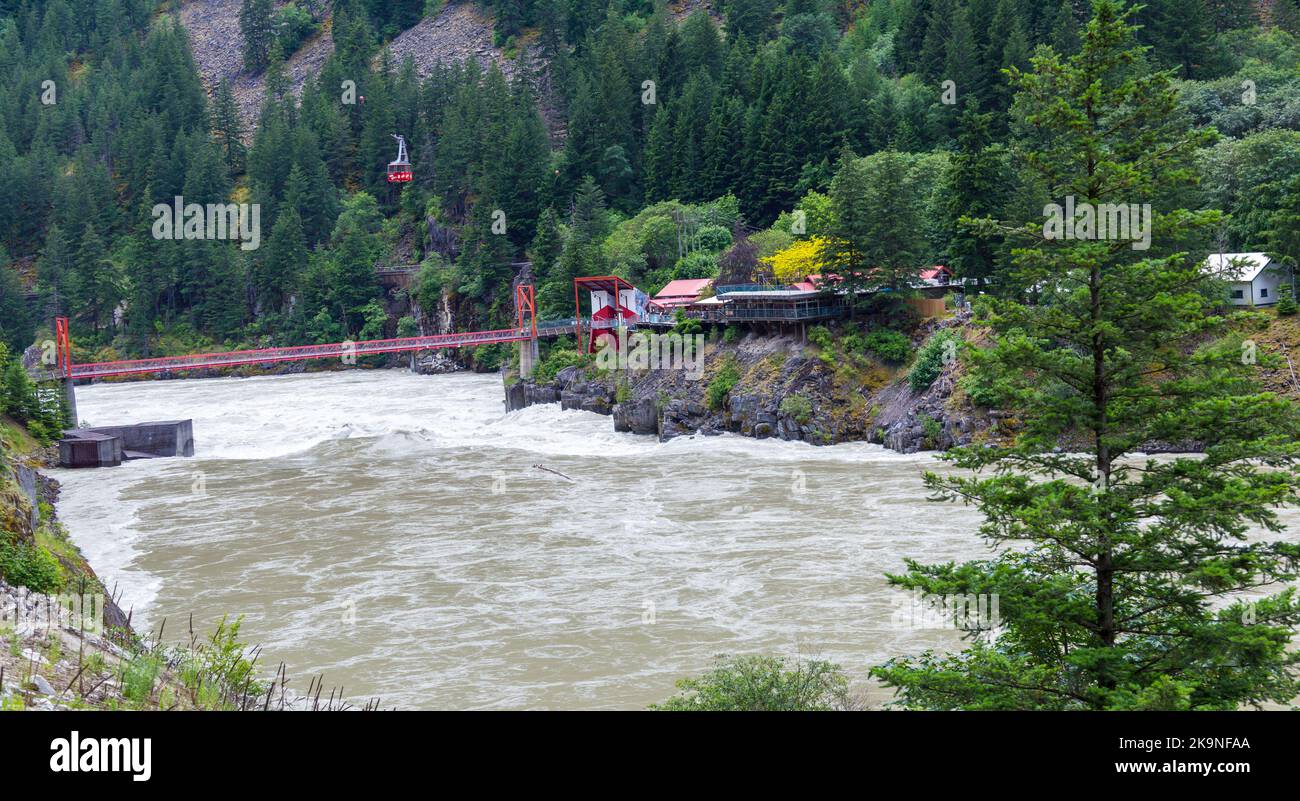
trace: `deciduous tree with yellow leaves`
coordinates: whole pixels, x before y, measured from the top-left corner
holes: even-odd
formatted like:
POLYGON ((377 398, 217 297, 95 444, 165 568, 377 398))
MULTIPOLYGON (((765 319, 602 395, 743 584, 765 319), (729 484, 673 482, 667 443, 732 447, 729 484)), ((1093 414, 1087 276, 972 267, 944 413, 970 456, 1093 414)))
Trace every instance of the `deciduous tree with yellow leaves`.
POLYGON ((761 260, 770 266, 777 281, 784 284, 795 283, 804 280, 807 276, 821 272, 822 259, 820 255, 826 244, 824 239, 817 237, 797 241, 788 247, 772 255, 761 260))

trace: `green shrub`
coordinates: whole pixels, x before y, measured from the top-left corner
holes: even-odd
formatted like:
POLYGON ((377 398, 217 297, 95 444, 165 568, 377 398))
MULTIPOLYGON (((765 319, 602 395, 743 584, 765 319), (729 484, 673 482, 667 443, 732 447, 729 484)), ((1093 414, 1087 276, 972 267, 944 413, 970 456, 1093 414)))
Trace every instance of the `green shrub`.
POLYGON ((415 337, 419 335, 419 328, 417 323, 413 317, 409 316, 403 316, 398 321, 396 335, 400 338, 415 337))
POLYGON ((989 371, 973 369, 960 379, 959 385, 966 393, 972 403, 976 406, 984 408, 1004 408, 1012 398, 1013 388, 1004 380, 999 380, 990 376, 989 371))
POLYGON ((703 325, 699 320, 687 317, 683 309, 677 308, 674 313, 674 317, 675 323, 671 332, 685 336, 693 336, 703 332, 703 325))
POLYGON ((823 326, 814 326, 808 330, 808 340, 819 349, 817 355, 822 363, 832 370, 838 369, 836 354, 835 343, 829 330, 823 326))
POLYGON ((787 395, 781 402, 779 408, 782 413, 791 417, 801 424, 806 424, 812 417, 812 405, 810 400, 802 394, 787 395))
POLYGON ((808 338, 812 343, 820 348, 827 349, 832 348, 832 337, 829 330, 826 327, 820 326, 814 326, 808 330, 808 338))
POLYGON ((1280 316, 1291 316, 1297 314, 1297 302, 1294 296, 1290 283, 1284 280, 1279 289, 1279 300, 1277 304, 1277 311, 1280 316))
POLYGON ((297 50, 303 41, 313 34, 317 27, 309 12, 290 3, 276 13, 273 20, 276 38, 281 47, 283 55, 286 59, 297 50))
POLYGON ((724 661, 700 678, 677 681, 680 694, 659 705, 652 705, 651 709, 659 711, 826 711, 850 708, 848 682, 839 666, 825 661, 798 661, 790 666, 784 658, 764 656, 749 656, 724 661))
POLYGON ((160 658, 150 653, 141 653, 134 656, 122 669, 121 684, 123 695, 128 699, 138 703, 142 703, 151 697, 155 683, 162 671, 163 664, 160 658))
POLYGON ((942 425, 937 419, 927 414, 921 416, 921 422, 926 446, 932 449, 938 446, 943 433, 942 425))
POLYGON ((932 336, 919 350, 916 361, 908 375, 908 381, 913 390, 921 391, 929 387, 942 371, 949 354, 955 354, 957 339, 951 331, 943 330, 932 336))
POLYGON ((863 346, 866 351, 873 354, 885 362, 896 364, 905 363, 910 356, 912 350, 910 340, 904 335, 896 331, 885 329, 878 329, 865 334, 863 346))
POLYGON ((0 575, 9 583, 16 586, 22 586, 39 593, 50 594, 57 592, 63 588, 64 582, 63 571, 56 557, 47 550, 36 545, 13 542, 13 535, 6 532, 0 532, 0 575))
POLYGON ((694 279, 713 278, 718 275, 718 264, 717 257, 710 253, 702 251, 695 251, 678 261, 674 271, 674 279, 694 279))
POLYGON ((554 380, 560 370, 572 366, 581 366, 584 361, 583 355, 575 350, 553 347, 545 358, 536 368, 534 372, 534 380, 538 382, 549 382, 554 380))
POLYGON ((706 399, 709 408, 713 410, 721 409, 727 395, 740 380, 740 371, 733 358, 728 358, 721 367, 710 382, 706 390, 706 399))
POLYGON ((493 343, 476 346, 472 351, 475 367, 482 371, 494 371, 500 368, 512 350, 504 343, 493 343))
POLYGON ((696 236, 696 243, 701 250, 712 252, 717 252, 723 250, 732 244, 732 235, 728 229, 721 226, 714 225, 700 228, 696 236))
POLYGON ((729 345, 734 343, 739 340, 741 332, 737 326, 731 325, 724 330, 723 339, 724 343, 729 345))

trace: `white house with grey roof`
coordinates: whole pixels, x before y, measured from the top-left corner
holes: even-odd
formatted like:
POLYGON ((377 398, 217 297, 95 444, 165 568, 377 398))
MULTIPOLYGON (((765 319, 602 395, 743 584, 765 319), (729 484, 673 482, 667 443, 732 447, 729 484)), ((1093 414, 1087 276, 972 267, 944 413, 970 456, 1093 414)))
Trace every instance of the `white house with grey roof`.
POLYGON ((1218 253, 1210 255, 1206 263, 1207 270, 1226 282, 1228 286, 1228 300, 1233 306, 1262 306, 1274 304, 1278 299, 1280 286, 1285 279, 1284 272, 1280 265, 1261 252, 1247 253, 1218 253))

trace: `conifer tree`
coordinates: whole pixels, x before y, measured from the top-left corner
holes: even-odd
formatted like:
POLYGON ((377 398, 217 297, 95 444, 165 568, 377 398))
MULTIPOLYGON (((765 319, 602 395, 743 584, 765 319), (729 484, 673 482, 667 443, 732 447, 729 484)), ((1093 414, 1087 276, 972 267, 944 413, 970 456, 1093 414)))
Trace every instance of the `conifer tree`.
POLYGON ((829 192, 834 215, 820 255, 824 272, 838 275, 835 285, 849 291, 854 300, 859 289, 886 288, 895 293, 911 291, 911 284, 919 270, 920 227, 919 200, 915 195, 909 177, 909 164, 906 155, 891 150, 858 159, 847 152, 842 158, 829 192))
POLYGON ((31 343, 34 334, 34 327, 28 311, 17 272, 11 269, 8 264, 8 256, 0 245, 0 348, 7 344, 9 352, 20 353, 31 343))
POLYGON ((727 32, 730 37, 744 36, 751 41, 762 42, 770 38, 775 28, 775 11, 778 4, 775 0, 729 0, 724 4, 727 32))
POLYGON ((364 323, 362 310, 370 301, 380 297, 380 288, 376 277, 375 266, 380 256, 380 244, 378 236, 382 223, 382 216, 375 198, 365 192, 358 192, 346 201, 336 223, 331 239, 329 282, 332 319, 345 321, 347 332, 353 334, 358 333, 364 323))
POLYGON ((457 271, 460 281, 459 292, 475 301, 485 313, 485 317, 493 322, 504 322, 506 311, 504 303, 507 299, 513 274, 511 264, 514 250, 506 234, 495 231, 494 213, 500 207, 489 197, 482 197, 471 211, 457 263, 457 271))
POLYGON ((302 222, 297 209, 291 205, 278 215, 265 246, 258 251, 252 263, 252 285, 258 297, 261 308, 266 311, 277 311, 282 308, 287 297, 296 285, 307 264, 308 252, 302 222))
POLYGON ((213 120, 213 136, 220 147, 229 173, 234 175, 243 172, 246 153, 241 137, 241 126, 229 79, 223 79, 217 89, 214 99, 213 120))
POLYGON ((274 38, 274 29, 272 21, 273 6, 271 0, 243 0, 239 14, 239 25, 243 40, 243 55, 245 71, 257 75, 268 66, 274 38))
POLYGON ((82 309, 88 317, 93 332, 99 332, 101 328, 113 324, 112 312, 120 298, 120 284, 115 267, 109 259, 104 242, 93 225, 86 225, 78 246, 75 264, 75 280, 71 282, 70 293, 76 308, 82 309))
MULTIPOLYGON (((1300 426, 1294 404, 1256 389, 1239 340, 1213 338, 1226 321, 1215 314, 1200 253, 1173 246, 1217 226, 1219 214, 1163 207, 1155 214, 1152 251, 1135 250, 1127 239, 1048 239, 1039 225, 1026 225, 1016 265, 1026 285, 1038 286, 1052 302, 1033 305, 1010 299, 995 303, 993 347, 973 353, 975 375, 998 391, 1026 424, 1011 443, 956 449, 945 458, 976 475, 927 473, 926 484, 940 496, 974 503, 986 518, 978 533, 988 541, 1010 545, 984 561, 926 566, 912 559, 891 583, 934 595, 991 595, 999 598, 1001 628, 958 654, 899 657, 875 670, 908 707, 934 709, 1232 709, 1268 701, 1289 703, 1300 690, 1291 642, 1300 611, 1294 588, 1284 588, 1252 602, 1233 598, 1241 590, 1285 586, 1296 579, 1300 545, 1267 539, 1281 529, 1276 507, 1300 503, 1300 426), (1202 457, 1156 460, 1141 455, 1148 442, 1203 442, 1202 457)), ((1115 0, 1097 0, 1079 52, 1067 60, 1050 50, 1035 57, 1031 73, 1014 73, 1017 112, 1033 130, 1020 155, 1056 196, 1094 204, 1174 197, 1189 177, 1188 160, 1211 135, 1186 126, 1170 74, 1143 72, 1130 11, 1115 0)))
POLYGON ((958 137, 958 148, 950 160, 944 176, 938 206, 946 263, 959 278, 972 279, 982 286, 993 276, 999 256, 1001 237, 988 232, 979 233, 962 222, 963 218, 1001 217, 1005 214, 1014 182, 1005 148, 991 141, 992 114, 979 114, 971 103, 963 114, 958 137))
POLYGON ((75 268, 73 248, 68 238, 57 224, 53 224, 47 233, 45 245, 38 263, 38 278, 41 288, 53 309, 61 312, 67 308, 67 283, 73 276, 75 268))

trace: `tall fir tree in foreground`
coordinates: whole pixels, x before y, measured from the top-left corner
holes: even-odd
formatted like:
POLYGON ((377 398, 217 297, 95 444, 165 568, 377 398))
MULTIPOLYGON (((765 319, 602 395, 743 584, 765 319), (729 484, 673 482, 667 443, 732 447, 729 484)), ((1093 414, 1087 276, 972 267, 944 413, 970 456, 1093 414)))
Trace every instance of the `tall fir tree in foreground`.
POLYGON ((1162 243, 1184 242, 1217 222, 1218 212, 1195 213, 1159 205, 1189 181, 1188 156, 1207 139, 1180 119, 1170 73, 1143 73, 1130 15, 1117 0, 1097 0, 1078 55, 1065 60, 1051 51, 1039 52, 1031 73, 1010 75, 1018 90, 1014 112, 1034 136, 1026 141, 1023 162, 1041 175, 1056 201, 1073 194, 1079 203, 1155 203, 1155 247, 1147 252, 1132 249, 1130 241, 1050 240, 1038 237, 1015 255, 1024 285, 1042 288, 1040 304, 1000 301, 992 318, 994 345, 974 355, 976 377, 1004 389, 1024 426, 1011 444, 957 449, 946 460, 973 473, 927 473, 926 482, 938 499, 959 499, 978 507, 985 519, 978 533, 1003 549, 994 559, 926 566, 909 559, 906 572, 889 577, 894 585, 935 595, 997 594, 1002 626, 961 653, 897 658, 874 670, 909 708, 936 709, 1230 709, 1269 701, 1288 703, 1300 692, 1293 638, 1300 611, 1293 589, 1273 590, 1297 578, 1300 545, 1267 539, 1281 529, 1276 509, 1300 502, 1300 426, 1292 403, 1252 388, 1252 349, 1222 334, 1228 321, 1213 314, 1220 301, 1200 267, 1202 253, 1161 250, 1162 243), (1140 451, 1149 442, 1202 443, 1201 458, 1147 458, 1140 451))

